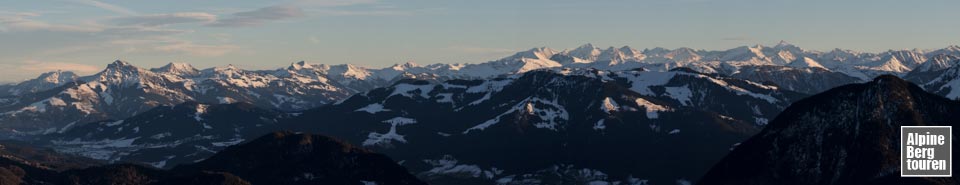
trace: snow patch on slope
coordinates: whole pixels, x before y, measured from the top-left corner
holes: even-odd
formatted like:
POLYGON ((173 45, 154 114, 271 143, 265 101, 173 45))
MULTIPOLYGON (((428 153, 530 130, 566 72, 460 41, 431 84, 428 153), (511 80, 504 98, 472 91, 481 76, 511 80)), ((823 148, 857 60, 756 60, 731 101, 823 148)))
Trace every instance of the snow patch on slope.
POLYGON ((375 103, 377 104, 371 104, 359 109, 355 110, 355 112, 361 112, 359 111, 367 112, 371 114, 374 114, 380 112, 386 111, 390 111, 389 109, 385 109, 383 105, 379 103, 375 103))
POLYGON ((569 118, 569 114, 564 107, 558 104, 557 100, 546 100, 538 98, 529 97, 511 108, 511 109, 493 118, 464 131, 463 135, 475 130, 481 131, 495 124, 500 122, 500 118, 504 116, 515 112, 522 111, 529 116, 537 116, 542 121, 540 122, 532 124, 537 128, 544 128, 552 130, 557 130, 557 128, 561 122, 565 122, 569 118))
POLYGON ((656 104, 642 98, 637 98, 635 101, 638 106, 646 109, 646 116, 650 119, 654 119, 658 118, 659 114, 657 113, 671 110, 668 107, 656 104))
POLYGON ((609 97, 606 97, 602 102, 602 104, 601 108, 604 112, 611 113, 620 109, 619 105, 613 100, 609 97))
POLYGON ((372 146, 393 147, 393 141, 401 142, 402 143, 406 143, 404 136, 397 133, 397 127, 404 125, 413 124, 417 122, 417 121, 411 118, 399 117, 395 117, 395 118, 384 120, 383 123, 387 123, 391 125, 390 130, 386 133, 382 133, 372 132, 368 134, 368 138, 361 144, 364 146, 372 146))

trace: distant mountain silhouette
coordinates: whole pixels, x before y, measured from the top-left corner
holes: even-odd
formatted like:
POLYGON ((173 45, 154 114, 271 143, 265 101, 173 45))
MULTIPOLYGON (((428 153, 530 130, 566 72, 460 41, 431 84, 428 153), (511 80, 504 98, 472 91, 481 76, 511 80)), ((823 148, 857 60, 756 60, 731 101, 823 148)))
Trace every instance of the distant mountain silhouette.
POLYGON ((175 167, 172 171, 179 173, 195 173, 205 171, 216 171, 234 174, 254 184, 358 184, 362 181, 377 182, 381 184, 424 184, 387 156, 371 152, 351 145, 330 137, 307 134, 287 132, 275 132, 243 144, 229 147, 215 155, 203 161, 193 164, 175 167))
POLYGON ((69 170, 60 172, 45 167, 33 162, 5 157, 0 158, 0 184, 154 184, 158 185, 177 184, 203 184, 234 185, 257 184, 363 184, 367 183, 386 184, 424 184, 390 158, 358 148, 329 137, 307 134, 287 132, 275 132, 243 144, 232 146, 206 160, 193 164, 179 166, 170 171, 129 164, 116 164, 69 170))

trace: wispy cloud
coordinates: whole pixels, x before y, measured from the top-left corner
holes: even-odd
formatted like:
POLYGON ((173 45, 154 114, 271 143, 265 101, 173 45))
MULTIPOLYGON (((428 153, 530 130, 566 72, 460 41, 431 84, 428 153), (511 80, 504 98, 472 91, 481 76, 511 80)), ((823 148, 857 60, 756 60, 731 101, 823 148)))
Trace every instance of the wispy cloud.
POLYGON ((0 55, 29 56, 44 56, 49 57, 85 53, 93 51, 106 51, 110 53, 175 53, 193 56, 221 56, 232 51, 238 47, 234 45, 197 43, 180 39, 174 36, 192 32, 194 30, 173 29, 165 26, 172 24, 194 22, 211 22, 216 19, 215 15, 204 13, 172 13, 140 16, 131 16, 109 19, 104 23, 95 22, 87 24, 60 24, 41 21, 31 18, 38 15, 19 14, 12 16, 6 16, 0 15, 0 27, 5 28, 0 38, 16 38, 24 36, 38 38, 70 38, 68 39, 50 39, 35 45, 27 45, 28 49, 18 48, 22 51, 31 51, 26 54, 13 51, 0 51, 0 55))
POLYGON ((134 11, 120 6, 119 6, 102 2, 101 1, 93 0, 72 0, 75 2, 99 8, 113 12, 121 14, 131 15, 135 15, 138 13, 134 11))
POLYGON ((393 6, 381 5, 379 1, 375 0, 297 0, 291 2, 257 9, 255 10, 239 12, 233 14, 229 16, 206 25, 221 27, 231 27, 258 26, 269 22, 301 17, 306 17, 308 13, 309 15, 347 16, 375 16, 410 15, 414 12, 408 11, 400 10, 393 6))
POLYGON ((210 37, 220 42, 228 42, 232 41, 233 36, 232 34, 224 33, 215 33, 210 35, 210 37))
POLYGON ((416 9, 418 10, 404 9, 400 8, 395 5, 389 4, 374 0, 334 0, 333 2, 327 1, 328 2, 319 1, 321 2, 301 3, 306 7, 312 7, 304 10, 311 15, 332 16, 404 16, 418 14, 426 9, 416 9))
POLYGON ((315 13, 319 15, 344 16, 402 16, 413 15, 414 12, 409 11, 395 10, 334 10, 325 9, 319 10, 311 11, 311 13, 315 13))
POLYGON ((53 61, 26 59, 16 60, 4 59, 0 61, 0 72, 4 77, 0 82, 1 83, 14 83, 29 79, 35 78, 42 73, 54 71, 70 71, 80 75, 86 75, 93 74, 102 70, 102 68, 97 66, 85 64, 69 62, 53 61))
POLYGON ((28 60, 20 63, 23 64, 16 68, 24 72, 40 73, 59 70, 66 71, 71 71, 76 72, 82 74, 94 73, 101 70, 101 68, 96 66, 91 65, 74 63, 62 62, 39 61, 37 60, 28 60))
POLYGON ((304 15, 302 8, 291 6, 271 6, 254 10, 235 13, 230 17, 208 24, 212 26, 228 27, 247 26, 256 26, 261 25, 267 22, 299 17, 303 17, 304 15))
POLYGON ((175 35, 192 32, 192 30, 187 30, 164 28, 147 27, 131 26, 124 26, 120 27, 109 27, 100 32, 96 33, 99 36, 106 38, 125 38, 148 37, 154 37, 175 35))
POLYGON ((291 3, 292 5, 297 6, 302 6, 323 7, 349 6, 351 5, 374 4, 380 2, 377 0, 298 0, 291 3))
MULTIPOLYGON (((42 73, 54 71, 71 71, 83 75, 95 73, 101 70, 101 68, 96 66, 84 64, 66 62, 44 61, 28 59, 29 60, 13 61, 4 61, 0 62, 0 73, 10 75, 16 74, 25 78, 30 78, 37 77, 35 75, 42 73)), ((4 79, 10 82, 22 80, 24 79, 4 79)))
POLYGON ((32 13, 17 13, 19 14, 4 16, 0 16, 0 26, 2 26, 4 31, 9 32, 25 31, 23 32, 40 31, 65 32, 93 32, 100 31, 103 29, 89 25, 74 25, 56 24, 52 24, 32 19, 30 18, 38 16, 40 14, 32 13))
POLYGON ((51 23, 31 18, 40 15, 30 14, 21 14, 12 16, 4 16, 0 15, 0 24, 4 29, 5 32, 34 32, 46 32, 64 34, 83 34, 87 37, 105 38, 130 37, 165 36, 190 32, 190 30, 173 29, 158 27, 149 27, 141 25, 109 25, 97 23, 75 24, 65 24, 51 23))
POLYGON ((181 12, 177 13, 144 15, 123 17, 110 19, 110 21, 118 25, 127 26, 135 25, 146 26, 163 26, 172 24, 189 23, 211 23, 217 20, 217 15, 203 12, 181 12))
POLYGON ((207 45, 195 44, 189 41, 180 41, 169 44, 159 46, 152 48, 159 51, 183 53, 194 56, 201 56, 208 57, 221 56, 226 54, 234 50, 238 49, 238 46, 232 45, 207 45))
POLYGON ((127 53, 152 53, 175 54, 180 54, 192 56, 207 57, 223 56, 224 55, 241 48, 239 46, 231 44, 198 44, 191 41, 179 39, 174 37, 154 37, 156 38, 140 39, 135 39, 113 40, 102 47, 117 48, 127 53))

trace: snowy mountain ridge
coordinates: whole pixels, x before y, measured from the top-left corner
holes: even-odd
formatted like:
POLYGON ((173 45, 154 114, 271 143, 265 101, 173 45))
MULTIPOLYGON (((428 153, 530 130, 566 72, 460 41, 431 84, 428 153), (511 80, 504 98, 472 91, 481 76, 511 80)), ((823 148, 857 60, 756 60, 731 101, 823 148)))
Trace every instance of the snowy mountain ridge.
POLYGON ((931 72, 941 71, 952 66, 954 60, 960 56, 960 47, 955 46, 934 50, 893 50, 877 53, 870 53, 837 49, 827 52, 805 50, 784 41, 772 47, 760 45, 739 47, 721 51, 696 50, 689 48, 668 49, 660 48, 638 50, 627 46, 602 49, 591 44, 560 51, 545 47, 541 47, 519 52, 504 58, 484 63, 466 64, 434 64, 423 66, 410 62, 379 69, 347 64, 336 65, 295 62, 284 68, 269 70, 245 70, 232 65, 198 70, 187 63, 172 63, 148 70, 120 60, 110 63, 103 71, 93 75, 81 77, 67 71, 46 73, 35 79, 12 85, 0 85, 0 118, 6 131, 17 133, 48 133, 66 130, 71 124, 126 118, 158 106, 171 106, 190 101, 217 104, 247 102, 263 108, 290 111, 303 110, 343 100, 351 95, 390 85, 404 79, 415 79, 439 82, 454 79, 487 79, 512 75, 543 69, 558 71, 588 69, 607 71, 624 71, 641 68, 645 70, 666 72, 678 67, 685 67, 698 72, 739 77, 758 83, 773 81, 779 87, 806 93, 813 93, 833 87, 838 84, 814 84, 803 81, 811 79, 833 79, 845 84, 865 81, 882 74, 904 76, 910 73, 918 73, 914 68, 931 72), (786 77, 793 80, 780 80, 771 76, 786 77), (788 68, 767 67, 763 66, 779 66, 788 68))
MULTIPOLYGON (((463 78, 487 78, 545 68, 594 68, 602 70, 626 70, 636 68, 645 68, 653 70, 666 71, 674 67, 709 68, 704 70, 724 71, 722 65, 733 67, 748 65, 783 65, 799 67, 816 64, 809 67, 821 66, 827 69, 848 73, 857 77, 864 73, 872 74, 861 78, 866 81, 872 79, 873 73, 901 75, 939 56, 960 57, 960 46, 953 45, 942 49, 930 50, 913 49, 909 50, 892 50, 876 53, 870 53, 851 50, 836 49, 825 52, 803 49, 784 41, 772 47, 760 45, 739 47, 727 50, 710 51, 687 48, 668 49, 664 48, 657 48, 638 50, 629 46, 601 48, 588 43, 576 48, 559 51, 546 47, 540 47, 518 52, 503 58, 483 63, 444 64, 440 63, 423 66, 410 62, 382 68, 375 68, 346 64, 335 65, 325 64, 311 64, 301 61, 284 68, 273 70, 248 70, 256 72, 283 71, 285 70, 320 73, 342 84, 351 84, 357 81, 391 81, 398 77, 430 74, 448 79, 463 78), (803 59, 804 65, 790 65, 794 62, 803 59), (659 66, 670 66, 665 68, 659 66)), ((186 63, 172 63, 149 70, 154 73, 187 77, 196 77, 211 74, 210 70, 219 71, 239 69, 232 65, 199 70, 186 63)), ((65 71, 64 79, 54 80, 60 85, 77 76, 65 71)), ((19 94, 20 89, 10 89, 5 94, 19 94)))

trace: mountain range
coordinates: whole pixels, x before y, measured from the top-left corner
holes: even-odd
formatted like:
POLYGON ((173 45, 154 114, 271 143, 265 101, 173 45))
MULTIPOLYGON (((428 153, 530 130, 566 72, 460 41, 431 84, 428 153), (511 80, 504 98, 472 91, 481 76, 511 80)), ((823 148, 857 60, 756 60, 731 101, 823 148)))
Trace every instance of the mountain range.
POLYGON ((502 182, 534 182, 546 184, 602 182, 615 183, 640 182, 662 183, 695 178, 707 170, 709 164, 723 156, 731 146, 758 131, 779 111, 804 95, 738 79, 710 76, 688 70, 679 69, 666 72, 632 70, 616 72, 593 70, 555 72, 548 70, 531 71, 517 76, 487 80, 454 80, 438 83, 423 81, 402 81, 392 86, 357 95, 337 104, 310 110, 281 124, 285 127, 332 135, 405 161, 404 165, 429 182, 469 184, 488 184, 502 182), (678 161, 676 156, 687 156, 698 161, 678 161), (649 148, 669 148, 665 151, 650 151, 649 148))
POLYGON ((92 76, 81 76, 65 71, 46 73, 35 79, 16 84, 0 86, 0 119, 4 124, 5 136, 44 134, 65 131, 76 124, 113 119, 123 119, 162 105, 171 106, 184 102, 219 103, 247 102, 263 108, 287 111, 300 111, 342 100, 354 94, 389 85, 401 79, 419 79, 440 81, 454 79, 482 79, 521 73, 538 69, 593 69, 617 71, 639 68, 654 71, 665 71, 678 67, 686 67, 701 72, 737 76, 760 82, 772 79, 797 78, 790 80, 772 80, 775 84, 798 92, 815 93, 840 84, 860 82, 881 74, 904 75, 939 70, 952 66, 960 52, 960 47, 955 46, 934 50, 894 50, 878 53, 868 53, 837 49, 827 52, 809 51, 782 41, 773 47, 747 46, 720 51, 695 50, 688 48, 669 49, 659 48, 639 50, 626 46, 618 48, 611 47, 603 49, 587 44, 574 49, 559 51, 548 48, 536 48, 490 62, 474 64, 437 64, 422 66, 411 63, 399 64, 381 69, 371 69, 348 64, 342 65, 309 64, 304 62, 293 63, 289 67, 273 70, 245 70, 230 66, 199 70, 186 63, 173 63, 157 68, 145 69, 118 60, 92 76), (771 69, 761 70, 763 74, 740 74, 754 72, 756 68, 766 66, 784 66, 801 70, 771 69), (827 76, 825 80, 812 80, 810 76, 827 76))
POLYGON ((153 69, 144 69, 123 61, 112 62, 102 71, 90 76, 81 76, 65 71, 46 73, 35 79, 16 84, 0 86, 0 119, 4 124, 4 135, 8 137, 62 132, 77 124, 113 119, 117 120, 133 116, 158 106, 171 106, 189 101, 213 104, 247 102, 262 108, 286 111, 300 111, 343 100, 354 94, 389 85, 403 79, 416 79, 440 81, 455 79, 483 79, 522 73, 538 69, 592 69, 618 71, 640 68, 652 71, 666 71, 678 67, 686 67, 700 72, 736 76, 759 82, 771 82, 787 89, 812 94, 840 84, 861 82, 882 74, 907 75, 939 70, 953 66, 960 53, 960 47, 955 46, 934 50, 894 50, 878 53, 868 53, 837 49, 827 52, 805 50, 784 41, 772 47, 746 46, 720 51, 695 50, 688 48, 669 49, 659 48, 639 50, 626 46, 618 48, 611 47, 604 49, 587 44, 574 49, 559 51, 543 47, 520 52, 504 58, 484 63, 472 64, 437 64, 422 66, 412 63, 399 64, 381 69, 371 69, 348 64, 340 65, 310 64, 303 62, 292 63, 289 67, 272 70, 244 70, 231 65, 199 70, 186 63, 173 63, 153 69), (761 74, 756 74, 757 68, 770 68, 761 70, 761 74), (784 66, 788 68, 766 67, 767 66, 784 66), (815 80, 812 76, 829 80, 815 80))
MULTIPOLYGON (((349 65, 310 64, 302 61, 275 70, 245 70, 232 66, 197 69, 185 63, 173 63, 150 70, 117 60, 95 75, 82 76, 66 71, 51 72, 21 83, 0 86, 0 135, 65 153, 111 163, 136 163, 147 167, 116 166, 105 170, 173 169, 179 171, 188 169, 180 166, 203 163, 238 145, 254 143, 260 135, 278 130, 317 133, 330 136, 391 157, 418 178, 433 184, 682 184, 694 182, 706 175, 705 182, 727 183, 714 175, 721 166, 755 145, 757 138, 800 118, 790 117, 791 108, 853 86, 876 86, 890 82, 919 84, 896 86, 908 90, 880 95, 851 91, 881 99, 905 93, 953 99, 960 95, 960 46, 931 50, 892 50, 875 54, 838 49, 826 52, 809 51, 782 41, 774 46, 747 46, 719 51, 656 48, 639 50, 627 46, 602 48, 587 44, 576 48, 558 51, 543 46, 485 63, 418 65, 410 62, 379 69, 349 65)), ((202 177, 262 182, 238 172, 208 174, 202 177)), ((225 159, 217 171, 245 168, 225 159)), ((821 106, 846 106, 830 101, 821 106)), ((147 173, 166 174, 163 170, 152 170, 147 173)), ((868 107, 887 105, 855 103, 868 107)))

